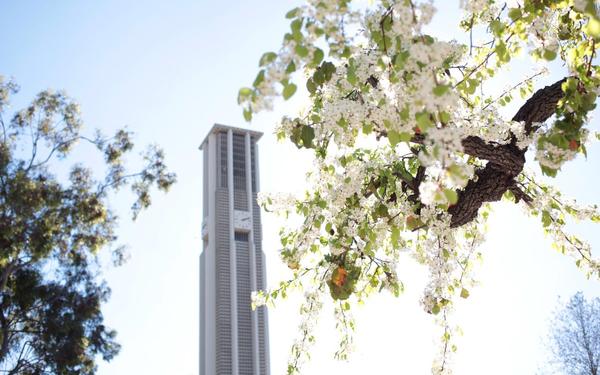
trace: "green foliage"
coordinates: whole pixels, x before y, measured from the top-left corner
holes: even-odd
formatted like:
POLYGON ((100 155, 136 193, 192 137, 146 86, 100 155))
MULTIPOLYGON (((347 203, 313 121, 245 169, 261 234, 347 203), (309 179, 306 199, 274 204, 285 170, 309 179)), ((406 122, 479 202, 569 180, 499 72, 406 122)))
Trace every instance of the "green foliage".
MULTIPOLYGON (((252 90, 240 90, 239 100, 248 121, 255 112, 272 109, 276 97, 290 98, 297 90, 290 82, 307 87, 310 104, 300 114, 285 116, 277 130, 279 140, 288 139, 298 147, 312 149, 317 163, 307 176, 310 186, 303 198, 266 200, 268 208, 287 216, 298 214, 298 226, 281 231, 281 258, 295 276, 289 283, 307 286, 307 296, 328 291, 337 306, 337 327, 350 327, 346 306, 363 302, 370 294, 386 290, 397 296, 404 288, 395 270, 404 251, 429 268, 429 282, 420 301, 423 307, 443 327, 442 348, 431 373, 449 374, 448 356, 457 349, 453 341, 456 332, 448 320, 457 298, 467 299, 475 282, 471 274, 485 230, 490 204, 503 196, 539 216, 545 232, 552 237, 556 250, 572 256, 588 276, 600 275, 600 263, 592 257, 589 244, 565 232, 566 216, 582 220, 600 220, 596 207, 579 207, 561 199, 558 192, 540 184, 523 166, 536 160, 545 175, 556 176, 564 164, 585 152, 589 115, 595 107, 600 85, 600 69, 597 64, 600 22, 596 0, 524 0, 512 5, 494 1, 460 1, 463 14, 458 23, 470 38, 459 38, 430 26, 436 5, 428 1, 383 1, 349 7, 350 0, 310 2, 286 14, 291 26, 275 59, 261 70, 252 90), (526 60, 535 66, 557 61, 551 69, 562 69, 567 77, 545 88, 534 81, 545 69, 516 81, 503 91, 495 93, 489 82, 526 60), (503 107, 520 102, 520 108, 512 117, 499 116, 503 107), (527 150, 535 152, 535 158, 523 157, 527 150), (526 53, 532 60, 521 59, 526 53)), ((290 373, 298 373, 297 359, 309 349, 294 346, 290 373)), ((315 315, 319 305, 307 297, 305 316, 315 315)), ((301 329, 302 344, 313 337, 310 329, 301 329)), ((273 298, 285 294, 282 286, 269 296, 273 298)), ((351 340, 340 339, 341 353, 351 340)))
POLYGON ((295 93, 297 89, 297 87, 296 85, 292 83, 289 83, 285 85, 283 91, 283 96, 285 100, 286 100, 292 97, 295 93))
POLYGON ((314 129, 307 125, 303 125, 297 122, 292 133, 291 137, 291 141, 299 148, 313 148, 313 144, 312 142, 315 136, 314 129))
POLYGON ((259 62, 259 67, 263 67, 267 65, 276 59, 277 55, 276 53, 272 52, 267 52, 263 54, 259 62))
POLYGON ((327 282, 331 295, 334 300, 346 300, 353 294, 356 282, 360 274, 360 268, 352 265, 347 266, 340 266, 333 271, 331 277, 327 282))
POLYGON ((116 264, 124 259, 122 247, 116 247, 116 216, 108 207, 109 194, 129 185, 137 199, 132 208, 134 217, 150 204, 150 190, 153 186, 166 192, 175 181, 175 175, 167 171, 162 150, 153 145, 144 156, 145 168, 136 172, 126 171, 123 158, 134 149, 130 131, 118 130, 112 138, 98 134, 90 139, 79 132, 83 125, 77 104, 64 94, 48 91, 40 92, 28 107, 11 115, 6 113, 9 97, 19 90, 13 82, 6 82, 0 77, 0 365, 7 372, 13 374, 95 374, 97 356, 109 361, 119 352, 119 346, 115 340, 116 332, 103 325, 101 306, 111 292, 98 278, 99 270, 98 254, 100 250, 110 248, 116 264), (68 177, 59 179, 51 171, 70 162, 70 153, 78 143, 86 143, 104 162, 103 178, 95 178, 92 170, 78 163, 72 163, 68 177))

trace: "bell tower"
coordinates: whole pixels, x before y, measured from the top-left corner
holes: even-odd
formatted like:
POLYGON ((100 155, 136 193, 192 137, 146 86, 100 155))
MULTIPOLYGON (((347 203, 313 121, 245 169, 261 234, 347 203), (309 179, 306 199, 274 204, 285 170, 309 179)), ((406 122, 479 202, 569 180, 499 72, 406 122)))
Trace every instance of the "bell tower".
POLYGON ((269 375, 269 352, 267 311, 264 306, 251 311, 251 291, 264 289, 266 285, 264 254, 262 250, 262 239, 260 209, 256 200, 259 187, 258 153, 257 142, 263 133, 224 125, 214 124, 199 148, 203 151, 203 216, 202 231, 203 247, 200 258, 200 375, 269 375))

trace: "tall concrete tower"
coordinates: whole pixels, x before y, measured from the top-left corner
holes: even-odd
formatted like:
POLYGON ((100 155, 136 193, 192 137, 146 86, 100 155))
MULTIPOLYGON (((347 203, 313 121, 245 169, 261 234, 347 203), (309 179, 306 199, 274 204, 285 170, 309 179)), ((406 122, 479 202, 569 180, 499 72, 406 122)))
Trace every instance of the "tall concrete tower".
POLYGON ((215 124, 200 146, 203 153, 203 221, 202 228, 203 250, 200 256, 200 375, 269 375, 269 353, 267 313, 264 307, 251 311, 251 291, 266 288, 265 259, 262 249, 262 240, 260 210, 256 200, 256 195, 259 188, 259 178, 257 142, 263 133, 223 125, 215 124))

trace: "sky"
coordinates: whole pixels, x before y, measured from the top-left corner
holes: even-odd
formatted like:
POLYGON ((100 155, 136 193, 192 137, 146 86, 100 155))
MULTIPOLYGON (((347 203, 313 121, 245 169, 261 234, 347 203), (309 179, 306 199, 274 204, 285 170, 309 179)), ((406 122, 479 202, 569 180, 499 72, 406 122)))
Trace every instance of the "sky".
MULTIPOLYGON (((257 115, 251 124, 245 124, 236 100, 238 88, 251 83, 257 71, 257 62, 263 52, 278 49, 288 26, 283 14, 301 2, 279 0, 214 2, 202 1, 63 1, 43 2, 28 0, 13 2, 0 0, 0 74, 16 79, 22 90, 13 100, 14 109, 24 106, 38 92, 45 88, 63 89, 80 103, 89 134, 97 127, 108 133, 124 125, 136 133, 136 144, 159 143, 166 151, 166 162, 178 175, 178 182, 168 195, 155 194, 152 207, 132 223, 129 219, 130 196, 121 196, 113 201, 113 208, 121 215, 120 242, 127 245, 132 259, 120 268, 107 268, 104 275, 113 292, 103 311, 107 325, 117 330, 122 352, 111 363, 99 363, 99 375, 144 374, 198 375, 199 266, 197 261, 201 250, 202 194, 202 159, 198 146, 214 122, 249 127, 265 132, 260 144, 261 190, 273 192, 301 192, 305 187, 304 172, 311 167, 311 154, 276 142, 271 130, 283 114, 296 112, 303 105, 302 93, 289 102, 277 102, 275 112, 257 115)), ((483 247, 484 261, 476 273, 480 284, 456 310, 455 319, 464 332, 455 361, 455 374, 534 374, 546 361, 544 346, 550 317, 560 297, 564 300, 580 289, 588 296, 600 296, 600 282, 586 279, 575 267, 572 260, 553 251, 536 218, 528 218, 519 206, 497 203, 489 224, 488 240, 483 247)), ((425 271, 408 259, 399 270, 407 291, 399 299, 383 294, 356 310, 356 350, 348 363, 332 360, 337 345, 331 306, 327 306, 318 327, 317 343, 305 374, 320 374, 338 370, 347 375, 367 373, 428 374, 437 336, 430 316, 422 312, 417 302, 426 279, 425 271)), ((566 166, 555 182, 567 195, 576 196, 581 203, 598 204, 600 145, 590 145, 587 160, 581 157, 566 166)), ((298 298, 293 296, 270 311, 271 374, 283 374, 290 345, 296 337, 298 298)), ((289 275, 277 256, 277 233, 282 219, 263 214, 263 247, 267 258, 268 284, 273 285, 289 275)), ((449 35, 456 12, 444 1, 445 8, 435 18, 429 31, 438 35, 449 35)), ((572 228, 599 249, 598 226, 578 224, 572 228)), ((526 62, 497 81, 498 88, 506 84, 505 79, 531 70, 526 62)), ((537 82, 539 87, 559 79, 561 72, 537 82)), ((591 127, 598 130, 597 119, 591 127)))

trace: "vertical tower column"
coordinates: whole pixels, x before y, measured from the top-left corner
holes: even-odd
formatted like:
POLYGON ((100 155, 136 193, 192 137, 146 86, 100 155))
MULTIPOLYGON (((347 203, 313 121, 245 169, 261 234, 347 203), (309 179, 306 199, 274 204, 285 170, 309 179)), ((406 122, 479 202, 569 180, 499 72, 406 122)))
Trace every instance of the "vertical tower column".
MULTIPOLYGON (((270 375, 270 353, 268 315, 268 310, 266 307, 262 307, 263 311, 262 317, 263 323, 264 346, 261 348, 264 352, 265 364, 265 373, 262 375, 270 375)), ((251 145, 254 149, 255 165, 254 184, 256 192, 262 191, 260 189, 259 150, 256 143, 251 145)), ((267 284, 266 260, 261 245, 261 252, 255 256, 260 256, 262 261, 262 274, 259 276, 262 282, 262 286, 266 288, 267 284)), ((261 239, 262 237, 262 233, 258 233, 261 239)), ((254 213, 252 211, 252 217, 254 217, 254 213)), ((251 228, 255 228, 253 224, 251 228)))
POLYGON ((227 133, 228 176, 227 174, 228 182, 229 216, 229 239, 230 247, 229 251, 230 271, 231 320, 231 334, 232 368, 232 375, 238 375, 239 371, 238 352, 238 325, 237 302, 237 274, 235 234, 234 219, 234 201, 233 156, 233 133, 230 128, 227 133))
MULTIPOLYGON (((251 146, 250 133, 245 133, 245 164, 246 184, 247 200, 250 224, 249 239, 249 251, 251 290, 254 291, 257 289, 256 261, 256 253, 254 240, 253 217, 253 198, 252 183, 251 154, 251 146)), ((257 311, 252 311, 251 315, 252 331, 252 347, 254 374, 260 374, 260 368, 259 345, 258 337, 259 333, 258 328, 258 318, 257 311)))
POLYGON ((212 133, 208 137, 208 177, 206 182, 208 185, 208 214, 207 218, 208 236, 208 246, 203 251, 204 260, 202 266, 201 272, 204 283, 203 288, 203 295, 204 299, 202 309, 206 321, 201 326, 205 327, 201 339, 201 349, 204 355, 200 357, 205 361, 200 365, 204 371, 203 374, 216 374, 216 327, 214 323, 216 320, 216 284, 215 273, 216 263, 215 256, 216 242, 215 243, 216 224, 215 220, 216 214, 216 206, 215 197, 217 174, 216 134, 212 133))

